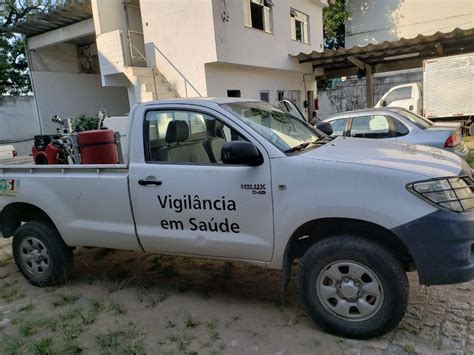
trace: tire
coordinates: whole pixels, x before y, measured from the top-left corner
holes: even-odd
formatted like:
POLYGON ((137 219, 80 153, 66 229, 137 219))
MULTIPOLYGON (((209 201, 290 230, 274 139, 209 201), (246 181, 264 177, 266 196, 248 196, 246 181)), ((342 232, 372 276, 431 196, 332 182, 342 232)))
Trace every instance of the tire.
POLYGON ((468 128, 469 137, 470 136, 474 136, 474 123, 471 123, 468 128))
POLYGON ((398 260, 384 248, 372 242, 362 238, 351 236, 334 236, 317 243, 308 250, 303 257, 300 266, 300 294, 303 302, 313 320, 322 328, 329 333, 355 339, 365 339, 383 335, 396 327, 403 317, 407 307, 409 286, 405 271, 398 260))
POLYGON ((65 244, 55 226, 50 223, 42 221, 31 221, 20 226, 15 232, 12 245, 14 259, 17 266, 25 278, 32 284, 40 287, 64 283, 69 279, 73 264, 73 250, 65 244))

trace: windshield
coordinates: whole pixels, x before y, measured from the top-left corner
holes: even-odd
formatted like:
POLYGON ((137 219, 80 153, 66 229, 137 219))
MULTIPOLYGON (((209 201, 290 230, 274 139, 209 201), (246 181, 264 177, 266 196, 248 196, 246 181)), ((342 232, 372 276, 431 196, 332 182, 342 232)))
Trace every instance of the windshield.
POLYGON ((246 124, 282 151, 288 153, 294 151, 303 149, 315 143, 321 137, 316 131, 307 124, 292 115, 264 102, 239 102, 221 105, 221 107, 235 115, 246 124))
POLYGON ((418 127, 422 129, 426 129, 432 126, 434 124, 429 120, 424 118, 414 113, 407 110, 399 110, 398 113, 407 118, 410 122, 414 124, 418 127))

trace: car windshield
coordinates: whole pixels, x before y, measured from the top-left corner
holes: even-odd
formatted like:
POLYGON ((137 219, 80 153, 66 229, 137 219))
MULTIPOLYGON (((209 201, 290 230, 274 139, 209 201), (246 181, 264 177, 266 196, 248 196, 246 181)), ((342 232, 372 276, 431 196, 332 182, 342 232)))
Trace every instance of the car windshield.
POLYGON ((407 110, 403 110, 401 109, 397 112, 401 115, 407 118, 410 122, 414 124, 418 127, 422 129, 426 129, 434 125, 433 124, 430 120, 429 120, 422 117, 414 113, 407 110))
POLYGON ((289 153, 302 150, 308 148, 316 143, 321 137, 314 129, 304 122, 292 115, 264 102, 238 102, 220 105, 221 107, 233 114, 271 143, 283 152, 289 153))

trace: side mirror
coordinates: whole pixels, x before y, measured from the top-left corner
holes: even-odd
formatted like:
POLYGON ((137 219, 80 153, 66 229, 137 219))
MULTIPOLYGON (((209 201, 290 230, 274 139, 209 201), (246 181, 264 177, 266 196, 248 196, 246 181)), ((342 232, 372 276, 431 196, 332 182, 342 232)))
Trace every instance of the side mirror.
POLYGON ((381 106, 384 107, 388 106, 387 105, 387 104, 386 100, 382 100, 381 102, 381 106))
POLYGON ((333 130, 332 126, 329 122, 321 121, 316 126, 316 128, 324 133, 329 136, 330 136, 333 134, 333 130))
POLYGON ((221 159, 224 164, 235 165, 240 165, 257 166, 263 164, 263 159, 260 153, 254 144, 250 142, 244 141, 232 141, 224 144, 221 154, 221 159))

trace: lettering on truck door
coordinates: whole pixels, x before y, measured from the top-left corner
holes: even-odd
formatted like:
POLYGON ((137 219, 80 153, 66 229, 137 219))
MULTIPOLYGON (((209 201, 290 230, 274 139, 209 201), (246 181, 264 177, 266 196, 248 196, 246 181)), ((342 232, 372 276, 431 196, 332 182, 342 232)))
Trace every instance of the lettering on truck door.
POLYGON ((195 111, 173 110, 147 111, 144 127, 145 162, 141 163, 133 162, 130 167, 130 180, 132 201, 139 238, 145 250, 153 252, 163 252, 238 258, 260 261, 271 261, 273 247, 273 222, 270 169, 270 163, 262 147, 255 141, 264 156, 264 163, 257 167, 225 165, 221 162, 221 148, 228 141, 246 139, 211 114, 195 111))

